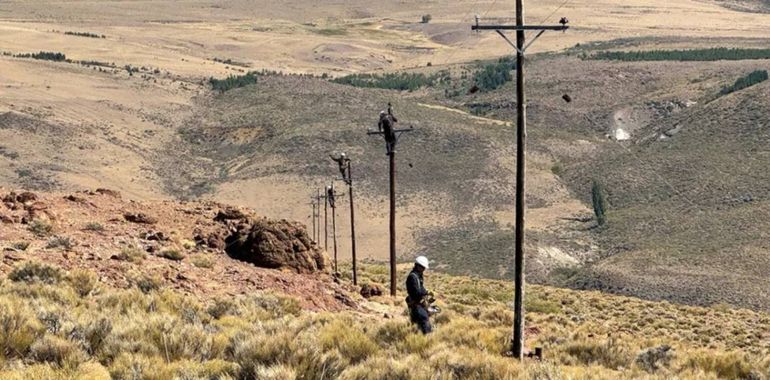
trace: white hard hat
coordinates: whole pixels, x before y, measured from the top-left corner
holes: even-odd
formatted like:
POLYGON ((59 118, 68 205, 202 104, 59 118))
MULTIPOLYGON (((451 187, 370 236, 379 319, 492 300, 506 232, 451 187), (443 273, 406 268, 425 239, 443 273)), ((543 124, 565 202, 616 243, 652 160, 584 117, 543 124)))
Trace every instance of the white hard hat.
POLYGON ((427 257, 423 256, 419 256, 415 259, 415 263, 418 264, 426 269, 429 269, 429 261, 427 257))

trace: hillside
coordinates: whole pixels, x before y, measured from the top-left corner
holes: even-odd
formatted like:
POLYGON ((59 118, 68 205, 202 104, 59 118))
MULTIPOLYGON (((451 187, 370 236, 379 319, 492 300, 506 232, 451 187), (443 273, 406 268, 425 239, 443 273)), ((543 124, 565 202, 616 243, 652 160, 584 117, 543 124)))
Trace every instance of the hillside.
MULTIPOLYGON (((220 248, 195 243, 194 234, 214 233, 221 228, 215 216, 233 208, 213 203, 140 203, 121 200, 116 192, 101 191, 72 194, 16 194, 23 207, 3 209, 0 320, 5 321, 0 346, 0 376, 5 379, 165 379, 169 378, 280 379, 307 378, 322 379, 463 378, 468 379, 561 378, 765 378, 770 370, 766 362, 770 341, 765 331, 770 315, 728 307, 706 308, 643 301, 626 297, 532 285, 527 287, 527 346, 544 348, 544 361, 526 360, 521 364, 506 356, 512 320, 510 283, 427 272, 427 284, 438 296, 443 312, 435 318, 436 332, 428 337, 416 334, 404 314, 402 297, 362 298, 350 282, 350 266, 342 267, 342 279, 334 282, 328 273, 297 274, 289 270, 260 268, 232 259, 220 248), (132 222, 124 215, 141 211, 152 224, 132 222), (34 223, 15 223, 15 216, 35 212, 34 223), (50 236, 43 236, 43 220, 51 226, 50 236), (178 250, 179 260, 164 252, 178 250), (149 278, 143 281, 132 280, 133 275, 149 278)), ((361 264, 360 283, 383 287, 388 277, 386 266, 374 263, 361 264)), ((400 283, 410 266, 399 266, 400 283)), ((242 214, 254 214, 253 210, 241 209, 242 214)))

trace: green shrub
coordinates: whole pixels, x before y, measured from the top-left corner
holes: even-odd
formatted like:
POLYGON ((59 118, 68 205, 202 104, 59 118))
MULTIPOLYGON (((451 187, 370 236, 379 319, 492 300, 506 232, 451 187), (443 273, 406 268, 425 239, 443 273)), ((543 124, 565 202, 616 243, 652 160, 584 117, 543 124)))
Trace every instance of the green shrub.
POLYGON ((201 254, 192 256, 191 261, 194 266, 201 268, 212 268, 213 266, 213 261, 212 259, 204 255, 201 254))
POLYGON ((106 38, 106 36, 102 34, 102 35, 97 34, 88 32, 77 32, 67 31, 63 33, 66 35, 93 38, 106 38))
POLYGON ((45 60, 56 61, 58 62, 67 60, 65 54, 58 52, 47 52, 41 51, 37 53, 30 53, 20 54, 14 55, 14 57, 21 58, 29 58, 41 60, 45 60))
POLYGON ((58 268, 35 262, 26 262, 16 267, 8 274, 8 278, 12 281, 17 282, 21 282, 34 283, 38 282, 48 284, 56 284, 61 280, 63 276, 61 272, 58 268))
POLYGON ((427 24, 428 23, 432 20, 432 16, 430 14, 426 14, 421 16, 421 23, 427 24))
POLYGON ((44 237, 50 235, 53 231, 53 226, 45 220, 39 219, 34 219, 29 225, 27 229, 37 236, 44 237))

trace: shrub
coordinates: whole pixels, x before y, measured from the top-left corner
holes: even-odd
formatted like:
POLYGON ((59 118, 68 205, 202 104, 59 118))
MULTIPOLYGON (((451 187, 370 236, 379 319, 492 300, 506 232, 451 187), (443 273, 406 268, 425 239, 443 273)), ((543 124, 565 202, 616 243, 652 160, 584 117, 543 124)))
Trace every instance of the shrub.
POLYGON ((70 284, 77 294, 84 297, 90 294, 95 290, 98 282, 97 276, 93 273, 89 271, 85 270, 77 270, 72 273, 68 276, 68 280, 70 284))
POLYGON ((96 222, 90 222, 83 228, 88 231, 100 232, 104 231, 104 228, 100 223, 96 222))
POLYGON ((30 346, 30 356, 38 362, 52 363, 60 367, 67 367, 72 368, 76 367, 80 362, 84 361, 84 353, 77 348, 73 343, 55 336, 46 335, 30 346))
POLYGON ((42 237, 47 236, 51 234, 53 230, 53 226, 45 220, 39 219, 34 219, 29 225, 27 229, 37 236, 42 237))
POLYGON ((319 340, 323 349, 326 350, 337 349, 344 357, 348 359, 354 364, 364 360, 378 350, 378 346, 365 334, 357 328, 351 328, 350 323, 342 320, 336 320, 323 328, 320 333, 319 340))
POLYGON ((178 250, 174 249, 167 249, 169 250, 164 250, 160 252, 159 256, 170 260, 179 261, 183 260, 185 256, 185 254, 178 250))
POLYGON ((707 352, 699 351, 691 354, 685 363, 685 367, 689 367, 694 369, 698 369, 715 374, 718 378, 733 379, 745 379, 760 378, 752 372, 752 367, 744 355, 736 352, 723 353, 707 352))
POLYGON ((63 34, 68 35, 77 36, 81 37, 96 38, 106 38, 106 36, 88 32, 77 32, 67 31, 63 34))
POLYGON ((67 60, 65 54, 58 52, 47 52, 41 51, 37 53, 32 53, 20 54, 14 55, 14 57, 21 58, 29 58, 41 60, 49 60, 59 62, 67 60))
POLYGON ((38 338, 43 335, 45 328, 38 321, 29 309, 21 304, 3 299, 0 302, 0 356, 7 358, 24 357, 31 346, 38 338))
POLYGON ((426 14, 421 16, 421 23, 427 24, 428 23, 432 20, 432 16, 430 14, 426 14))
POLYGON ((136 287, 146 294, 155 291, 159 290, 162 286, 162 282, 157 276, 142 275, 142 276, 134 280, 136 287))
POLYGON ((146 253, 140 249, 135 247, 126 247, 128 248, 123 248, 119 254, 115 255, 115 258, 122 261, 126 261, 136 263, 143 261, 146 257, 146 253))
POLYGON ((69 252, 73 248, 75 244, 74 240, 69 237, 61 236, 55 236, 48 240, 46 248, 51 249, 62 248, 69 252))
POLYGON ((222 317, 226 315, 232 315, 236 313, 237 308, 234 302, 228 299, 216 299, 213 304, 208 307, 207 312, 211 316, 216 319, 220 319, 222 317))
POLYGON ((204 255, 196 255, 192 257, 191 261, 194 266, 201 268, 212 268, 213 266, 213 261, 208 257, 204 255))
POLYGON ((20 242, 13 243, 11 247, 16 250, 21 251, 26 251, 29 247, 32 244, 29 242, 22 241, 20 242))
POLYGON ((47 284, 57 284, 62 278, 62 272, 57 268, 35 262, 26 262, 16 267, 9 273, 8 277, 11 281, 32 283, 39 282, 47 284))
POLYGON ((622 344, 617 339, 611 338, 606 340, 602 340, 595 338, 591 338, 572 342, 565 347, 565 352, 577 360, 580 364, 587 365, 598 364, 610 369, 626 368, 631 364, 633 357, 629 348, 622 344))
POLYGON ((674 350, 669 345, 662 345, 662 346, 650 348, 641 352, 637 355, 636 362, 639 367, 648 372, 653 373, 663 367, 668 367, 674 355, 674 350))
POLYGON ((768 80, 768 72, 765 70, 756 70, 743 77, 739 78, 733 85, 724 87, 719 94, 726 95, 749 87, 762 82, 768 80))

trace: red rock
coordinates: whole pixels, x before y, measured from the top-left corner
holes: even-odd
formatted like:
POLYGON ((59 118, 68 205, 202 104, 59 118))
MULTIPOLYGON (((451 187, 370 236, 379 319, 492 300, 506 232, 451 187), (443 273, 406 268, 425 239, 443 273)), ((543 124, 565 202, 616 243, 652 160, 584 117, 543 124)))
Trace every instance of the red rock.
POLYGON ((124 218, 128 221, 133 223, 146 224, 154 224, 158 222, 157 218, 148 215, 143 213, 125 213, 124 218))

